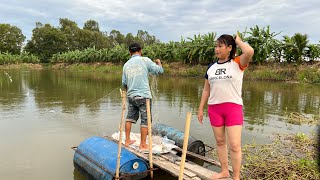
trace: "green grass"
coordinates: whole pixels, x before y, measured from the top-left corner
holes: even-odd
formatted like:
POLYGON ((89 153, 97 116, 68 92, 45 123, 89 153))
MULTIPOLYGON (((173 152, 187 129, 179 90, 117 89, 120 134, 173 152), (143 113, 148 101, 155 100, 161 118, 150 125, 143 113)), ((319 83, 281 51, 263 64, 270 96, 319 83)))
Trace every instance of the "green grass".
POLYGON ((314 124, 312 125, 320 124, 320 119, 318 115, 315 115, 311 117, 307 117, 306 115, 298 113, 288 113, 284 116, 286 117, 286 122, 290 123, 291 124, 299 125, 304 124, 314 124))
POLYGON ((52 66, 51 67, 51 68, 56 69, 66 69, 72 71, 79 71, 94 72, 98 72, 113 73, 117 73, 121 74, 122 72, 122 65, 113 64, 107 63, 96 63, 88 64, 84 63, 70 64, 59 63, 52 66))
POLYGON ((267 144, 259 145, 254 143, 250 144, 246 144, 243 148, 243 162, 242 173, 243 179, 263 179, 267 180, 278 179, 292 179, 311 180, 315 180, 320 178, 320 172, 318 171, 317 160, 317 143, 315 135, 310 137, 305 134, 301 133, 285 135, 276 135, 275 139, 271 144, 267 144))
POLYGON ((311 83, 320 83, 320 69, 318 68, 311 68, 307 69, 304 69, 298 72, 297 75, 297 79, 302 82, 311 83))

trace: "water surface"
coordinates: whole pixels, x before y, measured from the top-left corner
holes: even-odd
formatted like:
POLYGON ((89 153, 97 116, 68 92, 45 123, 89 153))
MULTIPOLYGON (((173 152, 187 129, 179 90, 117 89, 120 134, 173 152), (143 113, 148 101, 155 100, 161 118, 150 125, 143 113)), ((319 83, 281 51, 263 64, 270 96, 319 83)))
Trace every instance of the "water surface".
MULTIPOLYGON (((116 74, 73 72, 50 70, 0 70, 0 135, 1 141, 0 152, 1 156, 0 167, 0 179, 22 179, 26 180, 37 179, 84 179, 74 170, 72 161, 74 152, 70 147, 78 146, 80 142, 92 136, 111 136, 118 128, 121 116, 121 99, 119 90, 121 82, 121 75, 116 74)), ((296 84, 280 82, 267 82, 245 81, 243 87, 243 94, 245 114, 245 124, 243 130, 243 144, 252 142, 263 143, 268 143, 273 133, 295 133, 299 132, 308 133, 315 131, 315 126, 305 125, 298 126, 286 123, 285 118, 289 113, 296 112, 310 116, 319 115, 320 99, 320 85, 296 84)), ((156 78, 151 78, 154 97, 152 110, 153 114, 153 121, 163 123, 184 131, 186 112, 192 112, 192 117, 190 135, 191 135, 209 145, 214 145, 213 134, 206 114, 204 124, 200 125, 197 120, 197 111, 201 96, 204 80, 198 78, 162 77, 156 78)), ((135 125, 132 130, 139 133, 139 125, 135 125)))

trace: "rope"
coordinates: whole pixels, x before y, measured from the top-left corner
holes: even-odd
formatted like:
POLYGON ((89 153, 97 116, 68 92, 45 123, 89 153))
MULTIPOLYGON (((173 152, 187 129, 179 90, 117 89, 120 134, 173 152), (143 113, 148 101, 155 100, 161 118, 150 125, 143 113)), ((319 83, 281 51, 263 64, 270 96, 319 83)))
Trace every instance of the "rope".
POLYGON ((152 111, 155 112, 153 116, 152 114, 152 121, 155 122, 154 120, 156 120, 157 123, 159 123, 159 112, 158 108, 154 108, 154 107, 158 107, 158 77, 155 75, 151 75, 151 79, 150 88, 152 96, 152 111))
POLYGON ((113 93, 114 91, 119 89, 120 88, 122 87, 120 86, 117 87, 113 90, 107 94, 93 102, 92 102, 86 106, 90 106, 95 103, 96 103, 102 99, 103 99, 113 93))

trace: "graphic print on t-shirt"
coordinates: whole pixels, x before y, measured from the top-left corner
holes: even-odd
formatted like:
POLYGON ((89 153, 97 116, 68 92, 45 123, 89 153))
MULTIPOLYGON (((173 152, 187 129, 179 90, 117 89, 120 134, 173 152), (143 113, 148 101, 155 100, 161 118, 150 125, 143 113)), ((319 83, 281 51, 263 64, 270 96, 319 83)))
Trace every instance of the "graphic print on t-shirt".
POLYGON ((215 63, 209 66, 207 72, 206 77, 208 80, 210 87, 210 96, 208 100, 208 104, 218 104, 228 102, 235 103, 241 105, 243 104, 241 95, 242 93, 242 85, 243 71, 239 64, 239 57, 223 63, 215 63))

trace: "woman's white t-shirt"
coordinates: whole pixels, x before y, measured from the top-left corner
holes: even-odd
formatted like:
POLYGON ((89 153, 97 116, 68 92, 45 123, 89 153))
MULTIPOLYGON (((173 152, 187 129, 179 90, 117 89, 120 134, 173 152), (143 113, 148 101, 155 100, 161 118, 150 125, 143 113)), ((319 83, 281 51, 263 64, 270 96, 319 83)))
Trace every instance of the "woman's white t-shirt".
POLYGON ((242 95, 242 91, 243 73, 247 66, 243 67, 240 63, 240 56, 237 57, 223 63, 216 62, 209 65, 205 78, 209 80, 208 81, 210 85, 210 95, 208 101, 208 105, 219 104, 229 102, 241 105, 243 105, 242 95))

